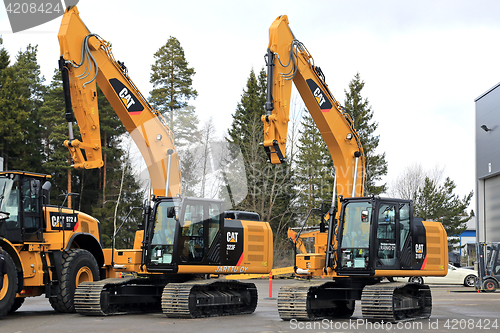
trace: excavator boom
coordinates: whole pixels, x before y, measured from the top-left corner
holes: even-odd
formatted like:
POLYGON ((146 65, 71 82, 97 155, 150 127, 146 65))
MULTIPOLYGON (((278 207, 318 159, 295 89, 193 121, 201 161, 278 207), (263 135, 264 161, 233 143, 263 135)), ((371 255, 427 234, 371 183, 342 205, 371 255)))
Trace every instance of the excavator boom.
POLYGON ((315 67, 312 57, 303 44, 296 39, 289 27, 287 15, 279 16, 269 28, 269 43, 266 58, 268 71, 267 80, 267 100, 265 106, 266 114, 261 117, 264 124, 264 140, 263 145, 272 164, 283 163, 285 158, 292 81, 295 85, 308 110, 312 116, 329 150, 336 169, 337 183, 337 194, 347 197, 357 197, 363 195, 365 172, 365 157, 361 143, 351 118, 342 108, 332 95, 325 82, 324 77, 319 67, 315 67))
POLYGON ((152 108, 128 76, 126 66, 113 58, 110 44, 95 34, 91 33, 80 18, 77 8, 73 6, 66 9, 58 35, 60 46, 60 68, 62 72, 66 106, 66 118, 70 127, 69 140, 65 141, 73 159, 75 168, 83 169, 99 168, 103 166, 96 84, 97 83, 141 152, 149 171, 153 195, 159 196, 175 196, 181 193, 182 187, 179 160, 174 144, 174 136, 163 117, 152 108), (75 139, 72 133, 73 113, 80 129, 82 141, 75 139), (170 173, 168 171, 169 157, 172 165, 170 173), (170 187, 166 193, 167 179, 170 187))

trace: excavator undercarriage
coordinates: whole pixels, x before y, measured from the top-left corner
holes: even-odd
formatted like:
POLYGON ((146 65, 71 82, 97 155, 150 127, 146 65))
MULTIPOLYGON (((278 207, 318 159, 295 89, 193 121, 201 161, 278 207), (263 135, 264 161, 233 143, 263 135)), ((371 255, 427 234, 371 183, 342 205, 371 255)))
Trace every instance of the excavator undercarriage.
POLYGON ((379 283, 378 279, 369 281, 346 279, 343 281, 314 281, 306 283, 299 283, 287 286, 281 287, 278 297, 278 309, 280 316, 283 320, 301 320, 305 321, 338 318, 350 318, 354 312, 356 300, 361 300, 363 318, 369 320, 392 322, 429 318, 431 314, 432 306, 431 292, 428 286, 415 283, 403 283, 385 282, 379 283))
POLYGON ((245 283, 237 281, 207 280, 182 283, 176 283, 168 284, 164 289, 162 297, 162 310, 165 315, 171 318, 196 318, 227 315, 246 314, 254 313, 257 305, 258 297, 256 286, 252 283, 245 283))
POLYGON ((176 279, 167 284, 165 279, 141 278, 111 278, 91 283, 81 283, 75 292, 75 307, 77 312, 83 315, 96 316, 101 316, 162 311, 167 317, 176 318, 196 318, 227 315, 249 314, 254 312, 258 301, 257 289, 253 283, 244 283, 236 281, 214 280, 196 280, 184 282, 177 276, 171 276, 176 279))

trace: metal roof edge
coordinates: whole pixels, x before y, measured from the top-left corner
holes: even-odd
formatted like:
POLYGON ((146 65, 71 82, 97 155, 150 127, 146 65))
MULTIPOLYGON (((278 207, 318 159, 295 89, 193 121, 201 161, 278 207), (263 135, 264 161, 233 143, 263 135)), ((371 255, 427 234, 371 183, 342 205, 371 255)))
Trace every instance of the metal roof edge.
POLYGON ((498 83, 488 90, 479 96, 473 101, 476 102, 483 97, 495 89, 500 86, 500 82, 498 83))

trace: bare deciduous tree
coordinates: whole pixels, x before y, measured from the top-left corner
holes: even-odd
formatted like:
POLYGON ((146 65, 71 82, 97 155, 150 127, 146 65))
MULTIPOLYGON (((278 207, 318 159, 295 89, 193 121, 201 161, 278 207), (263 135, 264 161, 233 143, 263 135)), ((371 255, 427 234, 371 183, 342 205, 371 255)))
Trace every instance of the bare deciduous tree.
POLYGON ((433 169, 425 170, 421 163, 414 163, 414 164, 407 166, 403 171, 391 184, 389 188, 389 193, 391 197, 417 201, 417 191, 424 187, 426 177, 430 179, 434 184, 438 184, 441 180, 445 169, 436 165, 433 169))

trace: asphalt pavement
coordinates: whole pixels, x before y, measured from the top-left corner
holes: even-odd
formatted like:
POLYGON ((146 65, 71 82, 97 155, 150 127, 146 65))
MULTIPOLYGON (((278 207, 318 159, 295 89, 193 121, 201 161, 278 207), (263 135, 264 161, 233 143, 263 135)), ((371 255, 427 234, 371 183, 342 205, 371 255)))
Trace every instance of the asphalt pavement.
POLYGON ((32 333, 107 332, 132 332, 136 333, 157 332, 169 333, 178 332, 198 332, 203 333, 218 332, 293 332, 300 331, 323 332, 500 332, 500 292, 492 293, 478 293, 471 288, 460 286, 431 286, 433 301, 433 311, 430 319, 392 324, 386 323, 368 322, 362 319, 360 302, 356 302, 356 309, 351 319, 343 320, 326 320, 311 322, 285 321, 280 319, 277 309, 277 297, 279 287, 286 284, 298 282, 293 280, 277 279, 273 281, 272 298, 269 298, 269 287, 268 280, 251 280, 257 285, 259 292, 259 302, 256 311, 250 315, 244 315, 195 319, 168 319, 161 313, 121 315, 106 317, 87 317, 76 314, 61 314, 53 311, 47 299, 43 296, 27 299, 21 308, 16 312, 0 319, 0 333, 32 333))

